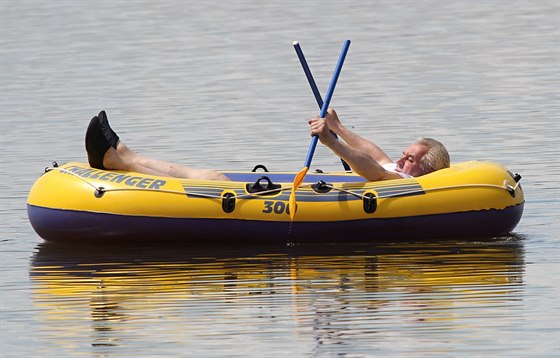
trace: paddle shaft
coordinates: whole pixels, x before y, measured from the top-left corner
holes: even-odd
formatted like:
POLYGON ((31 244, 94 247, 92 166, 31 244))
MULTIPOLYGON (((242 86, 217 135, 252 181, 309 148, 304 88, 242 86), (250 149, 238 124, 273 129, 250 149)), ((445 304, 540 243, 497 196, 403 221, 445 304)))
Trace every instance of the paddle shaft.
MULTIPOLYGON (((308 81, 316 100, 319 107, 322 109, 324 103, 310 69, 308 65, 300 45, 296 40, 293 44, 294 47, 308 81)), ((346 171, 350 171, 351 169, 349 165, 341 158, 341 162, 343 166, 346 171)), ((335 133, 331 131, 331 133, 335 138, 339 138, 335 133)))
MULTIPOLYGON (((351 42, 350 40, 346 40, 344 44, 337 63, 330 83, 328 89, 326 96, 321 107, 320 118, 325 118, 331 100, 334 93, 335 88, 347 53, 351 42)), ((318 140, 318 136, 316 135, 312 138, 305 162, 304 167, 309 168, 311 164, 318 140)))
POLYGON ((294 48, 299 59, 305 74, 307 78, 316 100, 320 109, 323 105, 323 100, 321 96, 315 81, 300 46, 299 42, 295 41, 293 44, 294 48))

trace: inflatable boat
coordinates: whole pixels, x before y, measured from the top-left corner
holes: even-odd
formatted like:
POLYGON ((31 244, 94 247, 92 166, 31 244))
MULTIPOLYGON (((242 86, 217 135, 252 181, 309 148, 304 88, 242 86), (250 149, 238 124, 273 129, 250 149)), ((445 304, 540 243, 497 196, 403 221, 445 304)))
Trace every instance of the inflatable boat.
POLYGON ((290 218, 289 198, 296 172, 270 172, 263 166, 258 166, 250 172, 224 172, 231 181, 196 180, 152 176, 139 173, 93 169, 86 164, 74 162, 59 166, 54 162, 36 181, 30 191, 27 204, 28 217, 36 233, 47 241, 85 243, 105 242, 176 241, 186 243, 215 241, 226 242, 235 240, 263 242, 311 242, 401 239, 425 239, 499 236, 511 232, 521 219, 524 205, 524 194, 519 184, 520 176, 495 163, 469 160, 418 178, 369 182, 355 174, 344 172, 309 172, 296 192, 297 201, 294 219, 290 218))

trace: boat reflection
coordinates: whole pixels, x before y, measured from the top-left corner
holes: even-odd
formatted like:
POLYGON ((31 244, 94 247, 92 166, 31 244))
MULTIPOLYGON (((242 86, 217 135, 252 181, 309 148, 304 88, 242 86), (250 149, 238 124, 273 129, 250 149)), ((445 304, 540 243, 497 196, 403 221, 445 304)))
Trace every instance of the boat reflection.
POLYGON ((231 334, 231 326, 227 330, 216 323, 236 317, 237 330, 242 333, 244 325, 252 326, 256 317, 271 324, 282 323, 287 330, 300 332, 302 336, 312 333, 314 341, 341 344, 348 339, 339 335, 340 330, 354 333, 353 338, 375 333, 375 325, 418 322, 438 330, 454 329, 460 326, 464 313, 453 308, 515 306, 522 296, 524 265, 522 240, 517 238, 504 238, 485 242, 456 241, 425 243, 314 245, 277 248, 217 247, 172 247, 100 248, 66 247, 45 243, 38 246, 31 262, 30 274, 34 284, 33 301, 42 311, 46 329, 52 335, 78 329, 75 322, 87 322, 95 333, 91 345, 108 347, 118 344, 123 335, 142 334, 142 326, 149 322, 165 327, 160 329, 188 332, 210 330, 217 336, 231 334))

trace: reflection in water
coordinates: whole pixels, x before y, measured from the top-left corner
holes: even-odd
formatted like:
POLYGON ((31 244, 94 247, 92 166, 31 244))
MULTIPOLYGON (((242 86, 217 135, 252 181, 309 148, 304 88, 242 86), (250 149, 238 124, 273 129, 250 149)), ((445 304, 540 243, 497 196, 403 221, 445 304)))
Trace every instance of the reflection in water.
POLYGON ((73 353, 85 344, 103 353, 124 348, 129 340, 142 341, 147 347, 168 346, 188 338, 190 347, 199 351, 218 345, 226 352, 237 344, 231 337, 248 336, 257 350, 260 342, 270 349, 270 341, 286 339, 297 340, 301 347, 309 349, 303 354, 324 352, 357 353, 366 350, 387 350, 391 344, 406 344, 410 336, 445 331, 462 337, 453 349, 468 350, 473 341, 480 339, 481 318, 489 317, 495 325, 511 325, 522 296, 523 248, 521 239, 503 238, 487 242, 448 242, 321 246, 312 245, 281 248, 223 248, 195 247, 79 248, 40 244, 32 260, 31 275, 34 285, 34 303, 42 309, 41 322, 45 336, 73 353))

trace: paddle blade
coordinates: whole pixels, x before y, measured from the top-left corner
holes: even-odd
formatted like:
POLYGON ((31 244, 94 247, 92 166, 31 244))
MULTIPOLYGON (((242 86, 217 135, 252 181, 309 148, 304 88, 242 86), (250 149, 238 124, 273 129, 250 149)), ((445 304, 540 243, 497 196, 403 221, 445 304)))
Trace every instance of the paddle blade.
POLYGON ((309 167, 305 167, 295 176, 294 180, 291 193, 289 199, 290 217, 293 222, 295 216, 296 210, 296 195, 295 193, 304 180, 305 177, 309 169, 309 167))

